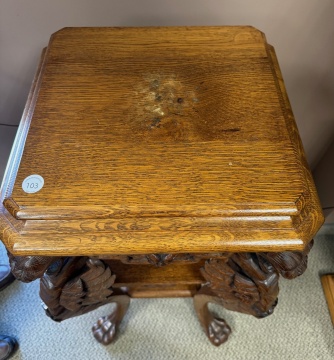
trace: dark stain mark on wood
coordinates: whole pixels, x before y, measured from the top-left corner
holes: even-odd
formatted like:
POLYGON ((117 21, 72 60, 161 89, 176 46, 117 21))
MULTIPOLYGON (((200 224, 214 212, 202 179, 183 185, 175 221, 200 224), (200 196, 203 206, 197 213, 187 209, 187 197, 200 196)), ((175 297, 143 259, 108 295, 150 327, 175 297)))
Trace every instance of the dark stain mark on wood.
POLYGON ((156 79, 152 81, 151 84, 151 89, 153 90, 157 90, 155 89, 159 88, 160 84, 160 81, 157 79, 156 79))
POLYGON ((223 129, 220 131, 225 132, 238 132, 242 129, 238 128, 232 128, 230 129, 223 129))
POLYGON ((160 126, 161 119, 157 117, 155 118, 154 118, 150 126, 150 128, 159 128, 160 126))

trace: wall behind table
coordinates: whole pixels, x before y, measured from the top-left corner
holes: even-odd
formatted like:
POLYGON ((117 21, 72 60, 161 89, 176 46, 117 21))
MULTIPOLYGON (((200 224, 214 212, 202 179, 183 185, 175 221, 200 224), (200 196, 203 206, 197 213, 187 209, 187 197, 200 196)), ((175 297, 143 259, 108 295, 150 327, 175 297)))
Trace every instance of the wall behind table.
POLYGON ((313 168, 328 146, 334 133, 334 23, 333 19, 334 7, 334 0, 167 0, 56 0, 0 0, 0 123, 18 124, 21 116, 41 50, 45 47, 51 34, 64 26, 135 26, 176 25, 253 25, 265 33, 269 42, 275 47, 297 122, 310 164, 313 168))
POLYGON ((321 203, 324 210, 324 214, 326 218, 326 223, 334 223, 334 141, 329 147, 324 155, 318 163, 314 170, 313 175, 314 179, 318 192, 321 203))

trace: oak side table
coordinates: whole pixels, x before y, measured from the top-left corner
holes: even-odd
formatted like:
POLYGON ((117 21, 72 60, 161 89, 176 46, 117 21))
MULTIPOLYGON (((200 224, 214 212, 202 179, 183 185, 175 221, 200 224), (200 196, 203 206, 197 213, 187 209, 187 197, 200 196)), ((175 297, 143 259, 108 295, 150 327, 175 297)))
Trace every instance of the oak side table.
POLYGON ((40 293, 48 316, 58 322, 87 312, 114 301, 117 305, 113 313, 98 320, 92 329, 96 339, 105 345, 112 341, 132 297, 193 297, 199 320, 211 342, 216 346, 226 341, 231 330, 224 320, 214 317, 208 309, 208 303, 215 302, 228 309, 262 317, 271 314, 277 302, 279 275, 291 279, 303 273, 314 236, 323 222, 323 216, 290 106, 273 47, 267 44, 263 33, 251 27, 155 27, 149 28, 65 28, 53 34, 47 47, 43 52, 7 167, 1 191, 0 236, 8 251, 13 273, 19 279, 26 282, 40 278, 40 293))

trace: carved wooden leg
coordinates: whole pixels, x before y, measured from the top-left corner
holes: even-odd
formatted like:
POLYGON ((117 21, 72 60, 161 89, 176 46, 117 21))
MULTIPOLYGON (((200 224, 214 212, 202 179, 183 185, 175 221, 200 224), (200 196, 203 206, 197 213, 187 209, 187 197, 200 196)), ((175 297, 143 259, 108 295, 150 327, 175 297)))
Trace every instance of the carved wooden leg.
POLYGON ((110 303, 116 303, 116 307, 112 313, 108 316, 101 317, 93 326, 92 329, 95 339, 103 345, 107 345, 111 343, 114 339, 118 330, 120 324, 126 313, 130 303, 130 297, 126 295, 116 295, 111 298, 110 303))
POLYGON ((213 345, 218 346, 227 341, 228 337, 231 332, 230 328, 223 319, 215 318, 210 312, 208 308, 208 303, 212 302, 223 306, 227 309, 244 313, 251 314, 257 317, 264 317, 272 313, 277 303, 278 285, 278 275, 274 268, 268 263, 259 260, 256 254, 243 253, 241 254, 229 254, 224 258, 207 260, 202 271, 204 278, 208 281, 194 297, 195 308, 199 319, 210 341, 213 345))
POLYGON ((89 312, 103 305, 110 303, 116 303, 116 308, 110 315, 99 319, 93 328, 93 332, 96 339, 100 342, 105 345, 109 344, 114 339, 118 328, 128 308, 131 299, 126 295, 113 295, 113 291, 112 286, 116 277, 108 266, 102 261, 94 258, 82 257, 45 257, 35 256, 17 257, 9 255, 12 271, 19 280, 29 282, 41 277, 40 290, 40 295, 44 303, 44 308, 47 315, 56 321, 60 321, 89 312))
POLYGON ((130 298, 125 295, 114 295, 112 287, 116 277, 108 266, 102 261, 94 258, 78 257, 70 257, 56 263, 48 269, 41 281, 40 295, 45 304, 46 314, 56 321, 60 321, 89 312, 103 305, 111 303, 116 303, 116 308, 110 315, 102 318, 93 326, 93 332, 96 339, 101 343, 105 345, 109 344, 114 339, 120 323, 124 316, 129 306, 130 298))
POLYGON ((208 306, 209 303, 215 303, 221 305, 216 296, 205 294, 202 290, 195 294, 193 299, 194 301, 194 306, 199 320, 206 334, 210 341, 213 345, 218 346, 227 341, 229 336, 231 332, 231 329, 224 319, 218 318, 213 316, 213 314, 209 311, 208 306))
POLYGON ((209 312, 208 305, 210 302, 222 305, 227 309, 253 315, 259 318, 265 317, 272 314, 277 302, 279 274, 286 278, 291 279, 301 275, 305 270, 307 266, 307 256, 314 242, 310 242, 303 252, 294 252, 290 251, 279 253, 246 253, 226 254, 226 258, 209 259, 201 270, 203 277, 208 281, 194 297, 194 304, 199 320, 212 344, 218 346, 227 340, 231 331, 229 327, 223 319, 216 318, 209 312))

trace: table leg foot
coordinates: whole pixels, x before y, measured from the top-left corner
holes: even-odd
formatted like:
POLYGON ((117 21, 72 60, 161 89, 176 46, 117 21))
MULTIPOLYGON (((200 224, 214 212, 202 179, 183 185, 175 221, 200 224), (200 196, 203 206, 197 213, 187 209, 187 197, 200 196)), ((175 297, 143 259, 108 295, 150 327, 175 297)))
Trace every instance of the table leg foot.
POLYGON ((231 332, 231 329, 224 319, 213 316, 208 307, 208 303, 216 303, 220 304, 218 300, 213 296, 199 293, 194 296, 194 306, 199 320, 208 338, 213 345, 218 346, 227 341, 229 336, 231 332))
POLYGON ((120 295, 118 296, 113 296, 110 302, 112 303, 116 303, 116 306, 114 310, 110 315, 102 317, 93 325, 92 330, 94 336, 96 340, 100 343, 104 345, 109 345, 114 340, 118 330, 120 324, 126 313, 130 303, 130 297, 126 295, 120 295))

